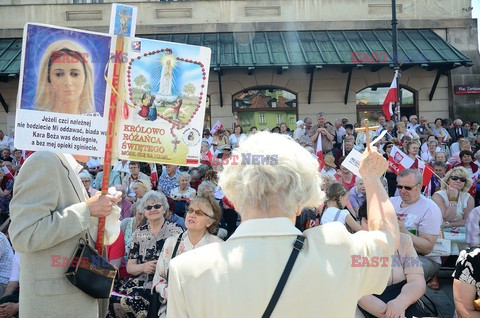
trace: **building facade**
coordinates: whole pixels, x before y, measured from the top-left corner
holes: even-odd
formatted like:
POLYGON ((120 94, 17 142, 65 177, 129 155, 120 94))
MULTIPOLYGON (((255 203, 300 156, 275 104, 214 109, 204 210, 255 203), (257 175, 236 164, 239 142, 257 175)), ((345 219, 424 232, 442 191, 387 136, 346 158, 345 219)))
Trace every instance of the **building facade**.
MULTIPOLYGON (((209 82, 207 126, 218 120, 230 128, 235 117, 245 129, 255 125, 260 129, 272 128, 284 122, 293 130, 296 121, 323 111, 330 122, 345 116, 352 123, 364 118, 376 119, 393 75, 391 40, 391 0, 275 0, 247 1, 226 0, 192 1, 173 2, 151 1, 130 1, 125 3, 138 6, 137 36, 205 45, 212 47, 212 62, 209 82)), ((429 1, 417 0, 397 0, 397 17, 399 21, 399 54, 402 72, 399 82, 402 88, 402 115, 425 115, 431 121, 438 117, 459 117, 465 120, 478 120, 480 116, 479 94, 461 94, 457 86, 480 85, 480 77, 477 23, 471 16, 472 5, 470 0, 429 1)), ((0 128, 8 131, 14 128, 22 31, 26 22, 36 22, 108 33, 111 4, 104 0, 3 0, 0 4, 0 72, 0 128)))

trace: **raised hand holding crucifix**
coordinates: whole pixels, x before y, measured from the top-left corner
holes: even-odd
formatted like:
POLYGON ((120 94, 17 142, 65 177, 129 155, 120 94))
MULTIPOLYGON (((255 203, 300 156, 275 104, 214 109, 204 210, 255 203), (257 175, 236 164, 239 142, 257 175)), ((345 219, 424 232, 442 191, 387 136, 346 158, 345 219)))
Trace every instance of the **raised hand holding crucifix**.
POLYGON ((363 125, 364 127, 355 128, 355 131, 358 132, 365 132, 366 136, 366 142, 368 149, 369 153, 371 151, 370 146, 370 142, 369 131, 371 130, 375 130, 379 128, 379 126, 369 126, 370 122, 369 124, 368 118, 363 121, 363 125))

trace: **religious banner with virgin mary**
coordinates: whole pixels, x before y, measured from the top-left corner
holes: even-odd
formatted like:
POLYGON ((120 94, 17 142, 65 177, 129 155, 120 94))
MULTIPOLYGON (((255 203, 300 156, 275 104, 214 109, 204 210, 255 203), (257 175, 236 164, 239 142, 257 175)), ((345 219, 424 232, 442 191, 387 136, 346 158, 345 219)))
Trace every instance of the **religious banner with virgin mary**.
POLYGON ((111 35, 47 25, 28 23, 24 30, 21 68, 17 102, 15 132, 15 147, 21 149, 50 151, 54 152, 78 154, 103 157, 106 141, 107 115, 109 109, 108 101, 111 91, 103 77, 111 75, 107 67, 110 61, 112 45, 116 41, 111 35))
POLYGON ((136 38, 125 38, 124 49, 128 54, 127 68, 125 74, 125 98, 122 107, 122 117, 117 123, 117 133, 121 136, 118 143, 118 155, 120 159, 151 162, 157 162, 181 165, 198 165, 204 118, 211 50, 209 48, 175 43, 136 38))

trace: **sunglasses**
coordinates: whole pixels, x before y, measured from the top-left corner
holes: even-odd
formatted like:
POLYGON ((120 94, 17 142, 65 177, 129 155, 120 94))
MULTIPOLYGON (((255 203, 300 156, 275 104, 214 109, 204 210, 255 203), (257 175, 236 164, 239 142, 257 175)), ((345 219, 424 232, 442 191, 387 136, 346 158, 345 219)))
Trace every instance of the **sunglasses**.
POLYGON ((407 186, 397 185, 396 188, 400 190, 404 189, 408 191, 412 190, 414 187, 418 185, 417 183, 416 185, 412 186, 407 186))
POLYGON ((153 209, 159 209, 163 206, 160 204, 156 204, 152 206, 147 206, 146 205, 145 210, 149 211, 153 209))
POLYGON ((206 216, 212 219, 214 219, 214 217, 213 217, 201 210, 193 210, 192 208, 188 208, 186 212, 190 214, 195 213, 196 216, 206 216))
POLYGON ((460 180, 462 182, 466 182, 467 180, 466 178, 462 177, 455 176, 451 176, 450 179, 454 181, 460 180))

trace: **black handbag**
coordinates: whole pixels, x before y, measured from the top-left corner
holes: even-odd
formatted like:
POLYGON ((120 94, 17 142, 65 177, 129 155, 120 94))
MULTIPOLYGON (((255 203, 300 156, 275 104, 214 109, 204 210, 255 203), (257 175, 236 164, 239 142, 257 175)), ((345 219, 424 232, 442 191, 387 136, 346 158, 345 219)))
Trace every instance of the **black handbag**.
POLYGON ((71 259, 67 270, 65 274, 66 278, 74 285, 81 290, 92 297, 99 299, 110 298, 116 276, 117 270, 106 258, 101 255, 82 238, 81 238, 77 247, 71 259))
MULTIPOLYGON (((152 290, 150 303, 148 309, 147 318, 158 318, 158 313, 162 305, 160 301, 160 297, 158 292, 157 292, 154 287, 152 290)), ((183 232, 182 234, 180 234, 175 245, 174 250, 173 250, 171 259, 173 259, 176 255, 178 248, 183 236, 183 232)))

